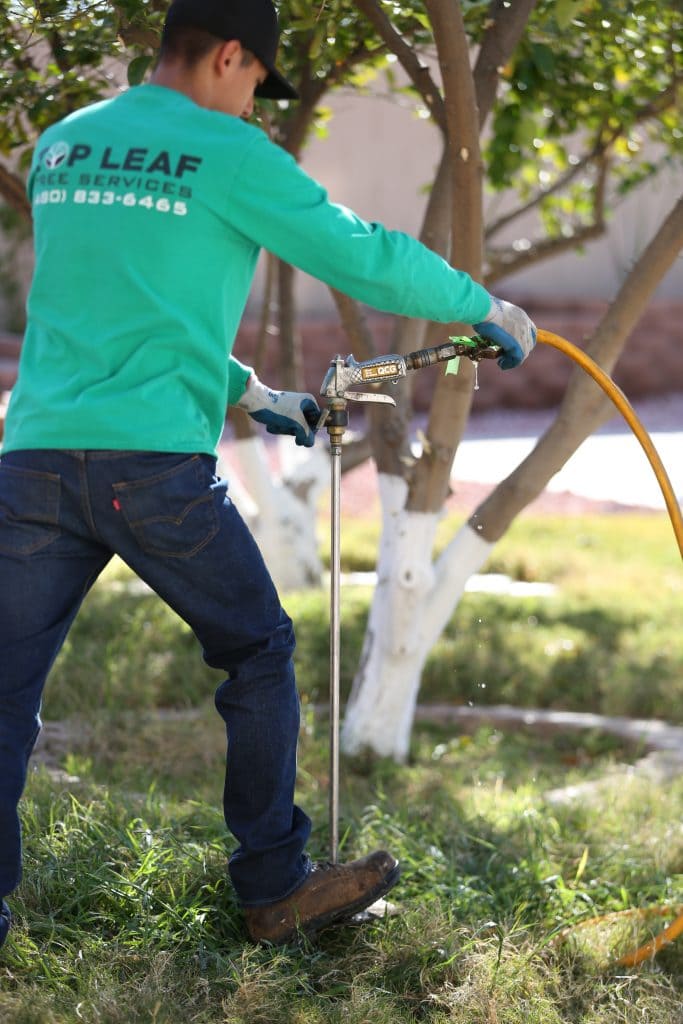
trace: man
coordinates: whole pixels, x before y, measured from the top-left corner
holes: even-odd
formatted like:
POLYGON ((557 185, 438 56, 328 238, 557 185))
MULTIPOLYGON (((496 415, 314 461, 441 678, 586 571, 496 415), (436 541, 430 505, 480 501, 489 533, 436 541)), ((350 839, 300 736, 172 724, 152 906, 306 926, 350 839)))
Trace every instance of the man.
POLYGON ((311 822, 293 802, 299 711, 292 662, 294 635, 256 545, 213 471, 227 403, 240 406, 273 433, 291 433, 299 444, 312 445, 318 409, 313 396, 271 391, 230 354, 261 247, 376 308, 408 316, 469 323, 502 348, 501 366, 518 366, 535 344, 534 326, 522 310, 489 296, 485 289, 412 239, 363 220, 338 205, 259 129, 246 123, 257 97, 293 99, 297 94, 274 66, 279 30, 271 0, 174 0, 168 12, 159 61, 152 81, 71 115, 45 132, 36 149, 28 186, 34 209, 36 260, 18 380, 8 409, 0 481, 0 942, 11 925, 6 898, 20 881, 21 847, 17 809, 37 732, 43 684, 84 596, 113 554, 117 554, 191 625, 208 664, 228 673, 215 698, 228 736, 224 806, 226 823, 239 844, 228 865, 251 939, 281 943, 348 917, 386 893, 398 880, 399 864, 384 850, 339 867, 312 864, 305 852, 311 822))

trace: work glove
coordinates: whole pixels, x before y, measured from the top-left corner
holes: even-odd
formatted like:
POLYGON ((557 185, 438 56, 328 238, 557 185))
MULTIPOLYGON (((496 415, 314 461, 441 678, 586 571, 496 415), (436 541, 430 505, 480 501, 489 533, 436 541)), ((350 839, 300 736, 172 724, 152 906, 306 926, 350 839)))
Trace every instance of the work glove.
POLYGON ((286 391, 276 391, 265 386, 253 373, 248 379, 246 391, 236 404, 250 415, 254 420, 265 425, 268 432, 272 434, 294 435, 297 445, 310 447, 314 445, 316 427, 321 411, 312 394, 286 391))
POLYGON ((491 296, 491 310, 483 322, 475 324, 474 328, 481 337, 502 349, 503 355, 496 361, 503 370, 519 366, 528 356, 536 344, 536 326, 522 309, 504 300, 491 296))

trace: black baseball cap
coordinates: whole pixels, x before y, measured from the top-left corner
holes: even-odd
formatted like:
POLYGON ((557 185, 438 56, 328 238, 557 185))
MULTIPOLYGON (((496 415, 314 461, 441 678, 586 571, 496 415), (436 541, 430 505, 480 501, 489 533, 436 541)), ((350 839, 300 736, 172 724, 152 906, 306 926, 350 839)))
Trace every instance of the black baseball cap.
POLYGON ((258 58, 268 71, 267 79, 255 89, 255 96, 272 99, 298 99, 298 93, 276 68, 275 63, 280 34, 277 13, 271 0, 173 0, 167 13, 165 27, 190 26, 202 29, 226 41, 234 39, 258 58))

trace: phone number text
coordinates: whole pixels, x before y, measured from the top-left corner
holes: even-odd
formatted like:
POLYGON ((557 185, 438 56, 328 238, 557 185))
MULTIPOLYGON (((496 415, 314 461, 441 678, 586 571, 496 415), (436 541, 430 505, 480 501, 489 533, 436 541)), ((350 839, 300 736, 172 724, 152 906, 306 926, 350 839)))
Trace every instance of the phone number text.
POLYGON ((119 194, 112 191, 105 191, 89 189, 79 189, 74 191, 71 197, 67 189, 53 189, 39 191, 34 198, 34 204, 38 206, 49 204, 63 204, 72 201, 78 205, 122 206, 128 208, 140 207, 162 213, 169 213, 176 216, 185 216, 188 212, 188 206, 186 202, 181 200, 172 201, 166 197, 157 198, 151 195, 138 196, 136 193, 130 192, 119 194))

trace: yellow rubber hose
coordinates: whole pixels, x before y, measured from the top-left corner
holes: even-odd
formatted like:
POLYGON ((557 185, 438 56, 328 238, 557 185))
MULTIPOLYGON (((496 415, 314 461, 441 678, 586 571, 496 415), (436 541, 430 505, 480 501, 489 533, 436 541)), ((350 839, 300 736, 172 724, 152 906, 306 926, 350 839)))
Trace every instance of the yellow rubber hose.
POLYGON ((662 905, 653 907, 635 908, 612 912, 585 920, 564 929, 554 937, 551 945, 560 944, 578 931, 627 919, 646 919, 650 917, 660 917, 678 915, 660 934, 631 953, 626 954, 613 962, 610 966, 634 966, 655 956, 658 951, 676 939, 683 931, 683 907, 662 905))
MULTIPOLYGON (((543 330, 537 330, 537 340, 563 352, 579 365, 593 378, 621 412, 642 446, 660 485, 682 558, 683 554, 683 517, 667 473, 649 435, 621 390, 607 374, 583 351, 559 335, 543 330)), ((652 914, 679 913, 674 921, 657 936, 634 951, 616 960, 612 966, 634 966, 655 956, 660 949, 672 942, 683 932, 683 912, 678 908, 645 908, 624 912, 644 917, 652 914)), ((595 918, 585 924, 608 920, 616 915, 609 914, 599 918, 595 918)), ((569 929, 562 933, 563 937, 575 929, 569 929)))
POLYGON ((634 951, 621 957, 614 962, 614 966, 634 966, 646 960, 654 957, 662 948, 675 940, 683 931, 683 913, 679 913, 675 920, 657 936, 634 951))
POLYGON ((598 384, 618 408, 633 431, 651 464, 660 486, 674 531, 682 558, 683 558, 683 517, 666 470, 647 432, 630 404, 621 390, 607 374, 585 352, 562 337, 551 332, 538 329, 537 336, 538 341, 556 348, 563 352, 584 369, 598 384))

